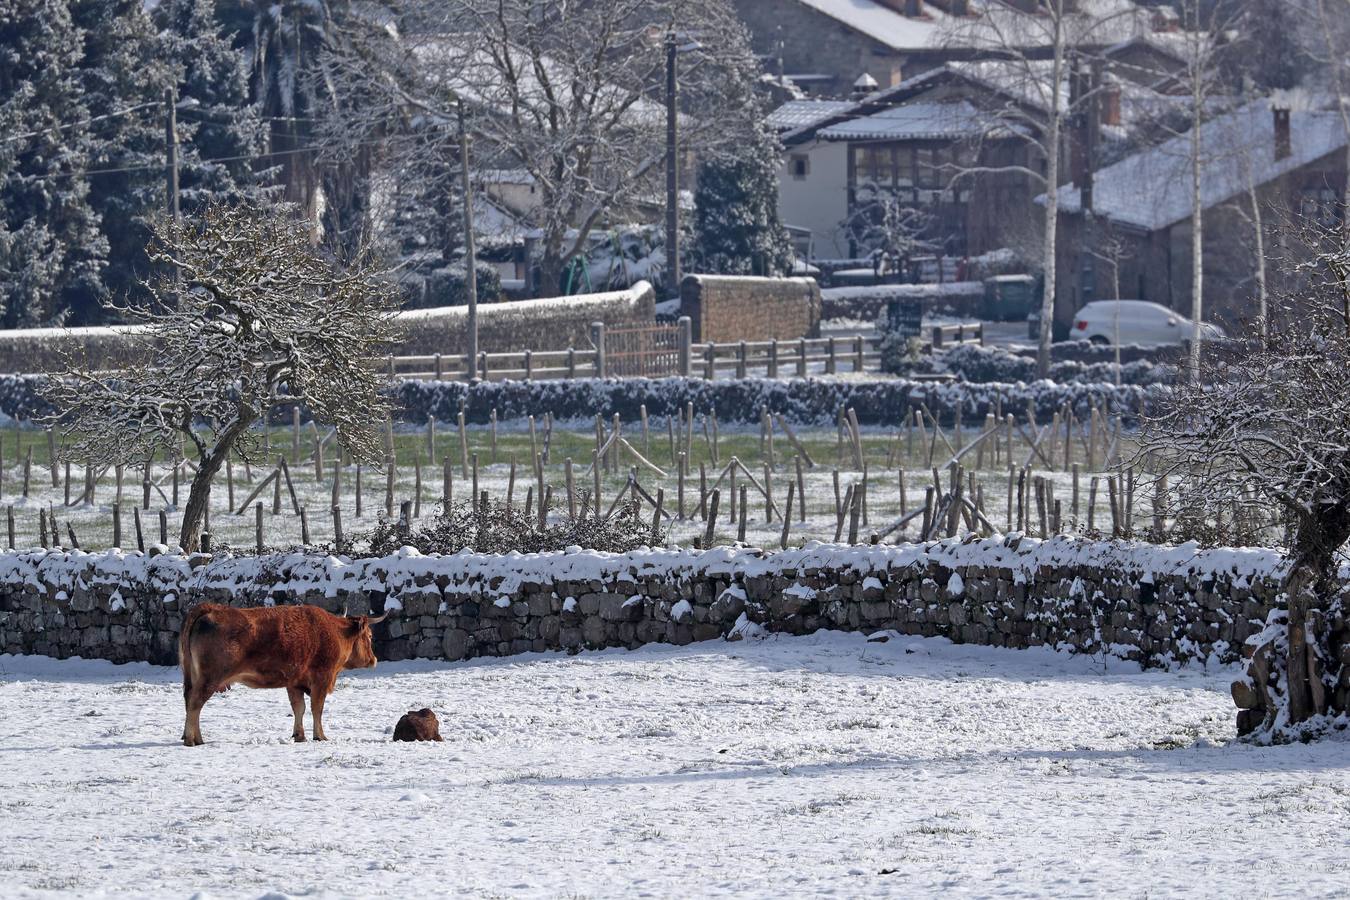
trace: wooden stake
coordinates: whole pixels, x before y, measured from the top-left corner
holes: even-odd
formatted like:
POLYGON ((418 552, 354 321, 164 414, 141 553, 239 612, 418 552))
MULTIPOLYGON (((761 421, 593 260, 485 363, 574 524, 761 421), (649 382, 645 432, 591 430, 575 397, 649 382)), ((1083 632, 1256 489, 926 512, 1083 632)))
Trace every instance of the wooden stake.
POLYGON ((708 505, 705 528, 702 545, 705 549, 711 547, 716 523, 720 498, 720 492, 716 487, 712 490, 708 505))

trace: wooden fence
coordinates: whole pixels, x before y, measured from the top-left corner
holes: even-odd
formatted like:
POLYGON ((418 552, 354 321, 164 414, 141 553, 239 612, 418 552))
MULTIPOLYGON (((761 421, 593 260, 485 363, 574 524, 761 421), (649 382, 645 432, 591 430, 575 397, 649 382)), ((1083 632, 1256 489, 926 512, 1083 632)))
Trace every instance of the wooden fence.
MULTIPOLYGON (((658 377, 679 375, 705 378, 762 376, 772 378, 880 370, 880 337, 858 335, 786 340, 692 343, 690 318, 684 316, 674 325, 659 324, 607 329, 601 322, 591 325, 591 347, 554 351, 522 351, 479 354, 471 375, 467 356, 460 354, 385 357, 389 377, 416 380, 538 380, 595 377, 658 377)), ((936 351, 964 343, 984 344, 983 325, 979 323, 930 326, 924 341, 936 351)))

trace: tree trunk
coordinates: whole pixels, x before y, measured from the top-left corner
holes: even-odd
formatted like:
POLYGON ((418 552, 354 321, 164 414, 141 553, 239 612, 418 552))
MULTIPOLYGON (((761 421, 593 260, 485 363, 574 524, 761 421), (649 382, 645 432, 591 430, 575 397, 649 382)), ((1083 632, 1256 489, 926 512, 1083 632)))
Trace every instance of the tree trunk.
POLYGON ((214 453, 203 459, 192 481, 180 531, 180 544, 184 551, 190 553, 198 550, 209 496, 209 491, 212 479, 223 465, 225 453, 218 454, 214 453))
POLYGON ((209 498, 209 492, 212 480, 224 465, 238 437, 246 431, 255 419, 247 413, 243 418, 227 427, 220 435, 215 445, 209 453, 200 456, 199 467, 192 481, 180 531, 180 545, 185 552, 191 553, 198 549, 209 498))
POLYGON ((1203 309, 1203 212, 1201 142, 1200 135, 1203 95, 1200 89, 1200 75, 1194 77, 1192 117, 1193 121, 1190 131, 1192 208, 1191 237, 1192 270, 1191 289, 1192 294, 1191 317, 1195 329, 1189 340, 1188 379, 1193 383, 1198 381, 1201 355, 1201 325, 1203 309))
POLYGON ((1288 653, 1286 662, 1287 672, 1286 694, 1289 724, 1295 725, 1308 719, 1317 712, 1311 701, 1313 692, 1309 683, 1308 647, 1310 638, 1315 644, 1318 635, 1309 635, 1307 624, 1309 606, 1316 606, 1316 585, 1322 575, 1313 561, 1300 557, 1294 564, 1285 584, 1289 607, 1287 629, 1288 653))
POLYGON ((540 297, 551 297, 558 296, 561 292, 561 285, 564 263, 558 250, 551 248, 546 248, 540 260, 540 276, 537 291, 540 297))
MULTIPOLYGON (((1045 142, 1046 162, 1046 192, 1043 258, 1044 281, 1037 358, 1038 378, 1048 378, 1050 369, 1057 274, 1056 264, 1057 242, 1059 151, 1061 124, 1061 113, 1057 103, 1051 102, 1048 120, 1048 130, 1045 142)), ((1052 84, 1057 89, 1063 75, 1065 47, 1059 11, 1052 11, 1055 21, 1054 57, 1052 67, 1052 84)))

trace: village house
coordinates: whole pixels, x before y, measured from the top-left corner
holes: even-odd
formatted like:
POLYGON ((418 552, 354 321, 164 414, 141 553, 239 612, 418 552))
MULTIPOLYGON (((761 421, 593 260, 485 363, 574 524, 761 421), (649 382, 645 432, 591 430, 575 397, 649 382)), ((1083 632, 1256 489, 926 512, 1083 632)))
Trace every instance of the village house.
MULTIPOLYGON (((1204 319, 1237 325, 1256 316, 1256 228, 1262 227, 1267 259, 1276 255, 1285 212, 1332 223, 1342 207, 1347 176, 1347 132, 1338 113, 1315 102, 1295 110, 1263 98, 1211 119, 1201 127, 1200 207, 1203 217, 1204 319)), ((1056 318, 1065 328, 1077 309, 1092 299, 1120 297, 1154 301, 1189 316, 1192 304, 1191 223, 1195 211, 1189 135, 1181 135, 1093 172, 1089 191, 1081 178, 1059 189, 1060 233, 1056 318)))
MULTIPOLYGON (((948 256, 972 256, 1003 248, 1012 248, 1025 258, 1036 258, 1043 231, 1043 213, 1034 201, 1046 188, 1031 172, 1044 174, 1047 168, 1040 145, 1049 99, 1050 63, 1037 61, 1024 65, 985 61, 947 64, 851 102, 816 99, 790 101, 774 111, 769 120, 779 131, 785 150, 780 177, 780 214, 797 236, 799 252, 815 259, 857 258, 873 248, 862 238, 859 219, 875 219, 878 197, 910 213, 918 236, 948 256)), ((1056 97, 1063 109, 1090 78, 1096 86, 1091 141, 1086 118, 1064 128, 1061 138, 1061 183, 1067 183, 1094 159, 1139 138, 1138 128, 1181 100, 1134 80, 1142 70, 1135 57, 1123 53, 1088 73, 1070 67, 1056 97)))
MULTIPOLYGON (((756 0, 733 0, 737 13, 750 30, 753 47, 772 74, 789 80, 812 97, 848 98, 860 76, 882 88, 896 87, 906 80, 950 62, 988 59, 1012 50, 1028 58, 1047 58, 1053 53, 1037 0, 756 0)), ((1080 34, 1075 43, 1084 52, 1098 53, 1114 46, 1143 73, 1160 71, 1177 52, 1180 38, 1176 15, 1170 9, 1139 6, 1127 0, 1068 0, 1086 24, 1067 23, 1067 28, 1080 34)))

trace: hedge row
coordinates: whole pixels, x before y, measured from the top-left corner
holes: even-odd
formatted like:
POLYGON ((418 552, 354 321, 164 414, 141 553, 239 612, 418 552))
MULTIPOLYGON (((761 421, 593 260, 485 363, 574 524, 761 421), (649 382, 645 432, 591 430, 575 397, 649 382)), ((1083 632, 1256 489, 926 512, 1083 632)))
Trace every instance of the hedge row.
POLYGON ((895 425, 921 403, 942 421, 952 422, 958 409, 968 424, 1000 409, 1022 416, 1031 405, 1042 422, 1067 403, 1082 417, 1094 405, 1133 419, 1164 395, 1167 388, 1104 384, 1061 384, 1045 381, 1028 384, 985 384, 939 383, 901 380, 739 379, 712 381, 692 378, 630 379, 482 383, 471 386, 456 382, 402 382, 396 392, 404 421, 424 424, 431 415, 440 421, 453 420, 462 407, 469 422, 486 422, 493 408, 501 419, 548 413, 559 419, 591 419, 598 413, 635 420, 644 404, 650 416, 669 416, 691 403, 697 412, 715 411, 722 422, 756 423, 763 407, 797 424, 833 425, 840 408, 853 407, 862 425, 895 425))
MULTIPOLYGON (((550 413, 558 420, 588 420, 600 413, 635 420, 644 404, 650 416, 667 416, 692 405, 698 413, 716 412, 722 422, 753 424, 758 422, 761 408, 784 415, 792 424, 833 425, 840 409, 853 407, 862 425, 895 425, 921 404, 945 423, 954 420, 958 408, 967 424, 999 410, 1022 418, 1031 405, 1042 422, 1067 403, 1082 417, 1094 405, 1132 420, 1167 393, 1166 387, 1040 381, 1029 383, 1001 384, 941 383, 903 380, 739 379, 712 381, 678 377, 657 379, 626 378, 488 382, 471 385, 460 382, 401 381, 393 389, 400 422, 424 425, 432 415, 440 422, 454 421, 462 408, 470 423, 486 423, 494 409, 501 420, 550 413)), ((31 422, 51 411, 38 391, 44 376, 0 376, 0 415, 31 422)), ((275 420, 289 423, 289 411, 280 410, 275 420)))

